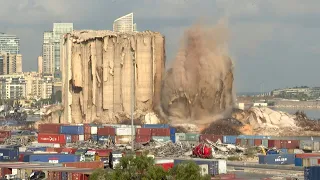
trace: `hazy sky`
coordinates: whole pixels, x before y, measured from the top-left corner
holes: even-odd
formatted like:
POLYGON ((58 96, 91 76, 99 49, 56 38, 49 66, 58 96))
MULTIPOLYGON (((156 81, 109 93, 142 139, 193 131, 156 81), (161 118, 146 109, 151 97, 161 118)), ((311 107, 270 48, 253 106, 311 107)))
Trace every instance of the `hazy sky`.
POLYGON ((263 83, 265 91, 280 87, 287 87, 300 85, 319 86, 320 69, 320 0, 314 0, 0 0, 0 32, 15 34, 21 39, 21 52, 23 56, 23 71, 37 70, 37 56, 41 54, 43 31, 52 30, 53 22, 74 22, 74 29, 112 29, 113 20, 130 12, 134 12, 136 22, 139 30, 152 30, 162 32, 166 37, 166 48, 168 61, 174 58, 180 39, 185 29, 204 17, 207 23, 214 24, 221 18, 227 19, 231 34, 231 38, 229 46, 231 55, 235 62, 235 86, 238 92, 245 92, 260 91, 260 84, 263 83))

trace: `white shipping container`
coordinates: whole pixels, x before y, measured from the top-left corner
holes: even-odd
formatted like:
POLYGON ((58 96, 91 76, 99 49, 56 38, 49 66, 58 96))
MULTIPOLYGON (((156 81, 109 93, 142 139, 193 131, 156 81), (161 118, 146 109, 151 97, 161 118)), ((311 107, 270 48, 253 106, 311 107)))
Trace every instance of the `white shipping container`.
POLYGON ((92 126, 91 129, 91 134, 93 134, 93 135, 97 134, 97 131, 98 127, 92 126))
POLYGON ((308 159, 310 159, 309 163, 310 161, 310 166, 320 166, 320 158, 318 157, 313 157, 308 159))
POLYGON ((56 148, 60 148, 60 144, 53 144, 53 147, 56 148))
POLYGON ((200 166, 199 164, 200 170, 200 174, 203 176, 207 175, 209 172, 208 164, 201 164, 200 166))
POLYGON ((227 167, 226 160, 219 159, 218 161, 217 159, 218 163, 218 168, 219 174, 226 174, 227 172, 227 167))
POLYGON ((175 141, 177 142, 181 141, 185 141, 186 139, 186 134, 184 133, 175 133, 175 141))
POLYGON ((79 141, 84 141, 84 135, 79 135, 79 141))
POLYGON ((32 142, 31 148, 32 147, 52 147, 59 148, 60 146, 60 144, 48 143, 44 143, 32 142))
MULTIPOLYGON (((132 135, 132 129, 130 128, 116 128, 116 135, 118 135, 123 136, 132 135)), ((133 131, 133 135, 135 135, 135 128, 133 131)))
POLYGON ((13 167, 12 172, 12 174, 15 175, 19 174, 18 173, 18 169, 14 169, 13 167))
POLYGON ((170 163, 174 163, 174 159, 160 159, 156 158, 155 160, 155 164, 161 164, 170 163))
POLYGON ((25 152, 27 148, 25 147, 19 147, 19 152, 25 152))

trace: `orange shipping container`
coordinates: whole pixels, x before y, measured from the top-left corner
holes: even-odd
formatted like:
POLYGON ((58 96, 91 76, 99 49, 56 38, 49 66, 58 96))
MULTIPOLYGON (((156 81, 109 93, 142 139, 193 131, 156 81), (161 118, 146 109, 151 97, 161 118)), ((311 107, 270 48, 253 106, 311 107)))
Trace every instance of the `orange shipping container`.
POLYGON ((97 162, 75 162, 63 163, 63 167, 68 167, 83 168, 89 168, 93 169, 100 168, 104 168, 104 163, 100 161, 95 161, 97 162))
POLYGON ((80 173, 72 173, 72 180, 88 180, 89 179, 88 175, 87 175, 80 173))
POLYGON ((255 146, 259 146, 262 145, 262 139, 254 139, 254 144, 255 146))

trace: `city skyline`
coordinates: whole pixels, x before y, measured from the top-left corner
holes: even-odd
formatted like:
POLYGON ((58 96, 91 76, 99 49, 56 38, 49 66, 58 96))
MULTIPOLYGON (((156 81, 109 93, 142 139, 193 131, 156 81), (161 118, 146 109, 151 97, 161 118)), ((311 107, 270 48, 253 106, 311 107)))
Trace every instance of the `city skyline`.
POLYGON ((184 2, 178 1, 145 2, 141 0, 133 2, 125 2, 121 1, 109 2, 99 0, 93 3, 81 1, 81 3, 69 2, 62 5, 35 0, 33 4, 18 2, 19 6, 13 2, 4 2, 3 7, 12 7, 11 11, 18 11, 10 16, 8 9, 3 9, 0 31, 10 34, 16 34, 21 40, 21 53, 24 57, 23 64, 24 71, 37 70, 37 58, 41 53, 41 49, 44 31, 52 29, 52 22, 73 22, 76 29, 112 29, 113 20, 134 11, 135 20, 140 30, 151 30, 160 32, 166 36, 167 66, 175 56, 185 30, 200 20, 210 25, 215 24, 222 18, 227 22, 230 33, 230 40, 229 44, 231 56, 235 63, 235 91, 242 92, 260 92, 260 83, 264 82, 265 92, 277 88, 290 87, 303 84, 310 86, 319 86, 318 81, 314 78, 320 75, 317 69, 320 64, 317 59, 319 52, 319 45, 320 37, 316 36, 319 29, 316 19, 319 12, 320 2, 311 0, 304 7, 297 1, 257 1, 247 0, 242 2, 217 0, 189 1, 184 2), (26 9, 29 14, 24 14, 26 9), (85 12, 79 15, 79 11, 85 12))

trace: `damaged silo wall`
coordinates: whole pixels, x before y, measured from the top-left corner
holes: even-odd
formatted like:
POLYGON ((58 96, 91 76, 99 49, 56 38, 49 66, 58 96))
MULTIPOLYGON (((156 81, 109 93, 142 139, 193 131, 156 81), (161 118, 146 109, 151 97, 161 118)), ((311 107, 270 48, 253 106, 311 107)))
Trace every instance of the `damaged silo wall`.
POLYGON ((132 98, 132 75, 134 72, 134 111, 140 115, 153 111, 153 107, 159 106, 160 101, 161 83, 163 75, 165 63, 165 55, 164 38, 160 33, 147 31, 136 33, 117 33, 110 31, 75 31, 72 33, 65 35, 64 42, 62 46, 61 54, 63 93, 63 97, 64 113, 63 118, 65 123, 88 123, 97 120, 107 123, 112 123, 127 119, 130 115, 132 106, 131 102, 132 98))

